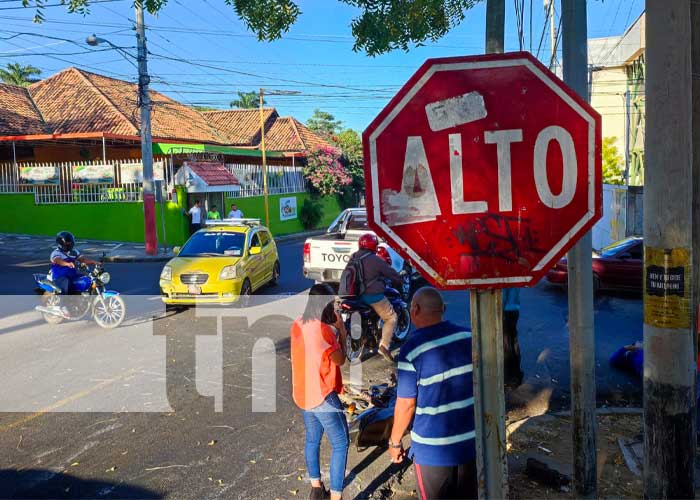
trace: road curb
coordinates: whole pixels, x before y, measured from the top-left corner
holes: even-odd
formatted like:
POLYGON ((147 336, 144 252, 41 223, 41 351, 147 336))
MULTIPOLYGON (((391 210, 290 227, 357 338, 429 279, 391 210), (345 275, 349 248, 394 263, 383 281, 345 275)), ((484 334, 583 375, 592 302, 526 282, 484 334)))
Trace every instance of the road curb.
POLYGON ((121 256, 117 255, 115 256, 106 256, 101 260, 108 263, 142 263, 161 262, 165 262, 173 258, 173 255, 145 256, 121 256))

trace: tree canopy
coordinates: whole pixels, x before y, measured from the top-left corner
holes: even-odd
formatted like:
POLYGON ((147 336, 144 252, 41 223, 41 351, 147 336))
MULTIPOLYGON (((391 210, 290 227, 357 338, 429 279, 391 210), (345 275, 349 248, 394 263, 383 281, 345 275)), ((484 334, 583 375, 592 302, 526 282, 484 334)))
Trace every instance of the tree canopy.
MULTIPOLYGON (((230 108, 249 109, 253 109, 259 106, 259 93, 254 91, 248 92, 237 91, 238 98, 231 101, 230 104, 230 108)), ((267 104, 263 98, 263 105, 267 104)))
POLYGON ((0 68, 0 80, 4 83, 27 87, 32 83, 39 81, 39 79, 34 77, 41 74, 41 70, 31 65, 23 65, 19 63, 8 63, 6 68, 0 68))
MULTIPOLYGON (((372 56, 398 49, 407 50, 413 45, 420 45, 425 42, 438 40, 464 20, 466 11, 483 0, 336 0, 361 10, 360 14, 351 23, 352 32, 355 39, 353 50, 363 51, 372 56)), ((255 34, 260 41, 273 41, 281 38, 297 20, 302 11, 294 0, 223 0, 227 5, 231 6, 250 31, 255 34)), ((69 12, 88 14, 91 0, 60 0, 66 6, 69 12)), ((32 7, 36 9, 35 22, 43 22, 45 0, 22 0, 24 7, 32 7)), ((149 13, 156 14, 167 4, 168 0, 134 0, 142 4, 149 13)))
POLYGON ((307 120, 306 125, 308 128, 325 138, 329 140, 333 140, 333 136, 341 130, 342 125, 342 121, 335 118, 335 116, 330 113, 323 111, 319 109, 315 109, 313 115, 307 120))

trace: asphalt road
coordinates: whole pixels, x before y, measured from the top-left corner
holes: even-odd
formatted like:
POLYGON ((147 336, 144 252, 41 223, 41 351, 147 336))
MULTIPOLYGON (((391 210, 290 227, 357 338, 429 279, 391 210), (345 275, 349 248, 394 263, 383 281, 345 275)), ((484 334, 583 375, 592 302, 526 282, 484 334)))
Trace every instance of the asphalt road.
MULTIPOLYGON (((261 499, 304 497, 309 493, 303 479, 303 424, 291 398, 288 333, 290 321, 303 305, 303 297, 295 296, 309 287, 301 272, 301 242, 290 242, 279 246, 283 274, 279 285, 265 289, 260 301, 243 314, 239 309, 189 311, 165 316, 156 285, 162 264, 112 264, 113 287, 127 295, 130 319, 117 331, 107 333, 88 321, 47 326, 33 310, 31 273, 45 270, 44 260, 0 258, 0 292, 3 296, 0 318, 0 447, 0 498, 151 498, 196 499, 232 498, 261 499)), ((536 401, 540 409, 564 407, 568 401, 568 346, 566 294, 541 284, 522 293, 522 309, 519 327, 526 383, 515 393, 520 404, 536 401)), ((620 346, 642 338, 641 297, 606 294, 596 299, 596 374, 600 404, 635 404, 641 401, 641 390, 636 380, 608 369, 607 357, 620 346)), ((350 452, 348 498, 382 494, 386 475, 392 471, 381 454, 350 452)), ((448 319, 468 324, 468 295, 463 292, 447 293, 448 319)), ((387 381, 390 369, 375 356, 364 362, 360 376, 363 383, 387 381)), ((328 449, 324 447, 322 463, 327 464, 328 449)))

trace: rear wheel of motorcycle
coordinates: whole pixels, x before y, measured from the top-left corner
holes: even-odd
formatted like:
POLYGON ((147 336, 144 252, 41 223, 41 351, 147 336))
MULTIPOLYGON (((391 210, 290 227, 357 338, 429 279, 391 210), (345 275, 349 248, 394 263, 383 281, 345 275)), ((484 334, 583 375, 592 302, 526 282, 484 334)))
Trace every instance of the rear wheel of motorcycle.
POLYGON ((346 341, 346 357, 350 363, 362 361, 362 356, 365 350, 366 338, 363 334, 359 340, 353 340, 348 333, 346 341))
POLYGON ((96 323, 101 327, 107 329, 112 329, 121 325, 126 316, 126 306, 122 297, 118 295, 104 297, 102 301, 99 298, 95 300, 93 307, 93 317, 96 323))
MULTIPOLYGON (((52 293, 45 293, 42 297, 42 305, 45 307, 60 307, 61 300, 59 295, 52 293)), ((62 316, 45 313, 42 313, 43 319, 49 324, 61 324, 64 320, 62 316)))
POLYGON ((402 342, 405 339, 410 329, 411 324, 409 311, 403 306, 397 313, 397 324, 394 333, 395 338, 402 342))

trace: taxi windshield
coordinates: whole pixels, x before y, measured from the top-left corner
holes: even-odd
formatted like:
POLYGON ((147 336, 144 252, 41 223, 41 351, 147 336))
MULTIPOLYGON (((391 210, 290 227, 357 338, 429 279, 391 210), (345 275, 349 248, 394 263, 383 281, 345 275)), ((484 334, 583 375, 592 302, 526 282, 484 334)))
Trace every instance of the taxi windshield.
POLYGON ((195 234, 189 239, 180 252, 178 256, 185 257, 208 256, 215 256, 238 257, 242 256, 245 243, 245 234, 232 232, 201 232, 195 234))

